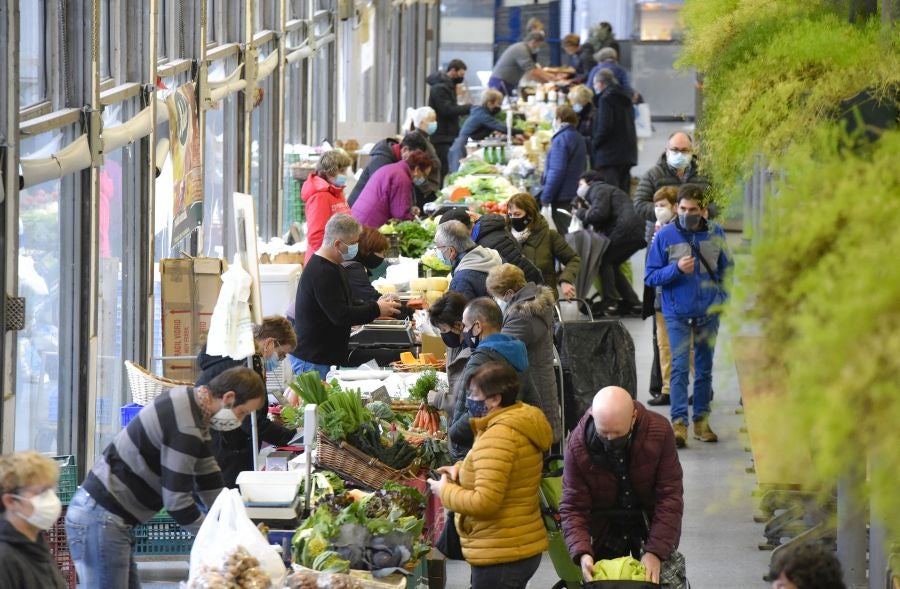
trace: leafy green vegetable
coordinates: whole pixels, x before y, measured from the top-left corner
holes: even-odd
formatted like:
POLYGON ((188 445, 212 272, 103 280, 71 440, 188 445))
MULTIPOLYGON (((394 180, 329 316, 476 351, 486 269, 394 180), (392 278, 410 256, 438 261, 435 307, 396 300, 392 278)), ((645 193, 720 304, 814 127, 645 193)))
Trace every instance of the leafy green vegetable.
POLYGON ((379 232, 385 235, 400 234, 400 254, 406 257, 420 258, 430 246, 433 240, 436 227, 431 220, 424 221, 405 221, 386 224, 379 228, 379 232))
POLYGON ((496 167, 480 159, 474 159, 463 162, 456 173, 449 174, 444 185, 449 186, 455 184, 456 180, 465 176, 474 175, 496 175, 500 173, 496 167))
POLYGON ((328 392, 317 371, 308 371, 296 377, 288 386, 297 393, 304 403, 320 405, 326 401, 328 397, 328 392))
POLYGON ((343 391, 335 383, 332 387, 332 391, 326 400, 319 405, 320 427, 328 438, 335 441, 346 439, 348 435, 355 433, 362 424, 372 419, 372 414, 364 405, 361 394, 358 390, 343 391))
POLYGON ((436 371, 432 369, 429 369, 422 373, 421 375, 410 389, 409 396, 413 399, 418 401, 425 402, 429 391, 435 390, 438 384, 438 379, 436 371))
POLYGON ((451 269, 450 265, 444 264, 434 253, 430 253, 421 257, 421 261, 424 267, 431 269, 433 275, 448 273, 451 269))

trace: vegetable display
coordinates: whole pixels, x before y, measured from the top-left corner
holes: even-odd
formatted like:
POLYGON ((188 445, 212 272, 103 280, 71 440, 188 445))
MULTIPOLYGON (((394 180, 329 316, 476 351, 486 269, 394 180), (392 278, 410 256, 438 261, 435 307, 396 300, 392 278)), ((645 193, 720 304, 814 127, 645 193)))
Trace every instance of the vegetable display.
POLYGON ((405 221, 388 223, 379 228, 379 232, 385 235, 400 234, 400 252, 404 257, 415 258, 420 258, 432 244, 436 228, 435 222, 429 220, 423 221, 405 221))
POLYGON ((417 401, 426 402, 429 391, 437 389, 438 384, 438 378, 435 370, 427 370, 421 374, 409 391, 409 397, 417 401))
POLYGON ((403 436, 397 433, 393 436, 382 436, 378 423, 368 422, 361 425, 359 429, 348 437, 348 442, 368 455, 377 459, 388 466, 397 470, 402 470, 410 466, 417 456, 417 450, 405 440, 403 436), (396 438, 391 441, 391 437, 396 438))
POLYGON ((498 168, 480 159, 465 160, 456 172, 448 175, 445 183, 449 186, 455 184, 457 179, 467 176, 474 175, 496 175, 500 173, 498 168))
POLYGON ((310 569, 334 572, 345 572, 350 569, 379 571, 400 568, 411 570, 417 561, 429 551, 429 546, 420 540, 425 521, 419 517, 425 511, 425 499, 416 489, 388 482, 383 489, 374 493, 357 495, 343 493, 326 498, 296 532, 292 541, 293 561, 310 569))

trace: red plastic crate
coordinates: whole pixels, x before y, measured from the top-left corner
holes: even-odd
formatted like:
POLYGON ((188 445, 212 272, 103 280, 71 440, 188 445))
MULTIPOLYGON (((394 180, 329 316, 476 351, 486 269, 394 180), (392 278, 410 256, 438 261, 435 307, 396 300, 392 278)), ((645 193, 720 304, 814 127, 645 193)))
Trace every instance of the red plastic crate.
POLYGON ((65 527, 65 508, 60 517, 56 522, 53 527, 45 532, 45 536, 49 545, 50 551, 53 555, 57 565, 70 589, 75 589, 77 580, 75 567, 68 548, 65 527))

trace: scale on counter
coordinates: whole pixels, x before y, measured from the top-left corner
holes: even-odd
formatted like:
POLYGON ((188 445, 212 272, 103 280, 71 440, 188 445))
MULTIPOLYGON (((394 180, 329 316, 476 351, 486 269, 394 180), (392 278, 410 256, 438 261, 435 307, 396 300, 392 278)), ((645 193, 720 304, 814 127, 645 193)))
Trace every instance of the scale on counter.
POLYGON ((353 331, 350 335, 348 365, 359 365, 371 360, 375 360, 380 365, 384 366, 399 360, 402 352, 414 353, 417 345, 414 331, 410 320, 376 320, 353 331))

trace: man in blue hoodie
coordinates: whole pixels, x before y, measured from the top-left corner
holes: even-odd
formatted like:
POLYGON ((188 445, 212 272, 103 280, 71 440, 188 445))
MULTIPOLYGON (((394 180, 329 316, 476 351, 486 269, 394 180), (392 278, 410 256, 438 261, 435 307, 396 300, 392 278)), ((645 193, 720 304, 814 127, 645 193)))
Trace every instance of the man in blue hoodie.
POLYGON ((709 428, 710 397, 714 349, 719 323, 718 310, 712 309, 723 303, 726 297, 723 282, 724 275, 732 263, 722 227, 708 223, 705 199, 702 187, 685 183, 679 190, 677 198, 678 218, 659 230, 650 247, 646 263, 645 282, 648 286, 662 288, 662 308, 672 352, 671 393, 671 416, 677 447, 686 447, 688 416, 688 386, 691 345, 694 350, 694 397, 693 410, 694 438, 704 442, 716 442, 718 436, 709 428))
POLYGON ((462 345, 471 348, 473 351, 458 382, 455 411, 451 417, 449 430, 450 454, 455 462, 464 459, 474 443, 474 434, 469 422, 470 415, 467 409, 468 385, 472 376, 479 367, 489 362, 504 362, 513 367, 522 377, 522 388, 519 398, 530 398, 523 394, 532 385, 529 379, 524 379, 524 374, 528 367, 528 356, 526 347, 521 341, 511 336, 500 333, 504 315, 495 301, 487 296, 472 300, 463 311, 463 330, 461 336, 462 345))

